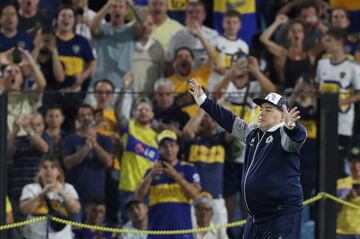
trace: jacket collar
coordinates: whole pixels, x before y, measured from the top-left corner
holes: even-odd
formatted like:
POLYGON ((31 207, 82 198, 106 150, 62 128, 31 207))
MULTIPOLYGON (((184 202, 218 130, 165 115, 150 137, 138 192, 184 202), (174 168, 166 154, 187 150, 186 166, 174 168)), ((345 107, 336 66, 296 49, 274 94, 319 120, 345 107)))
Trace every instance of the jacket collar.
POLYGON ((274 126, 267 130, 267 132, 273 132, 277 130, 279 128, 284 126, 284 122, 282 122, 274 126))

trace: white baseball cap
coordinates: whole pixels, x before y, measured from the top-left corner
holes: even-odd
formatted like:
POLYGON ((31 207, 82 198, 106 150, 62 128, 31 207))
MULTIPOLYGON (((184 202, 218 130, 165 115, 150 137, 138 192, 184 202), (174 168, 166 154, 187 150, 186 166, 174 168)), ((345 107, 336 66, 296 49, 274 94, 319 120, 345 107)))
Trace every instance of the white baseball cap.
POLYGON ((269 103, 277 107, 282 111, 283 110, 283 106, 284 104, 287 108, 288 107, 286 98, 276 93, 272 92, 271 92, 264 98, 255 98, 254 97, 253 102, 260 106, 264 103, 269 103))

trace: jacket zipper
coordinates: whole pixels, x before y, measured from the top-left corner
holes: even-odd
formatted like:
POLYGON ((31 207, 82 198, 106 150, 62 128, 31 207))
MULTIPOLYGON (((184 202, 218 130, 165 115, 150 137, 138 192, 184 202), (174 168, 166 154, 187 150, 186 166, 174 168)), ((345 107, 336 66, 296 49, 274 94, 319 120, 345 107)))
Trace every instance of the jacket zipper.
MULTIPOLYGON (((253 217, 253 222, 255 222, 255 219, 250 210, 246 199, 246 182, 249 172, 254 161, 255 156, 259 145, 262 140, 264 137, 266 133, 265 131, 264 133, 260 139, 257 145, 256 146, 253 156, 252 160, 247 171, 245 175, 244 182, 243 191, 244 196, 244 200, 246 207, 248 211, 253 217)), ((259 139, 259 136, 258 137, 259 139)))

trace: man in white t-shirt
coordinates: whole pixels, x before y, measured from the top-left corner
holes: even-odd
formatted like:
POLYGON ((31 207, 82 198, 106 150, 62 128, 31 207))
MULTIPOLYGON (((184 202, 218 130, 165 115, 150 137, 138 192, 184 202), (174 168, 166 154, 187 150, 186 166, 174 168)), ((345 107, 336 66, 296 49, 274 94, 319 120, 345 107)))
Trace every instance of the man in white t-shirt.
POLYGON ((360 89, 360 68, 359 64, 348 59, 344 51, 344 47, 343 47, 346 35, 346 30, 339 28, 331 28, 325 35, 322 40, 324 47, 331 56, 332 57, 319 60, 316 73, 316 79, 319 84, 320 90, 323 93, 339 93, 338 129, 339 141, 339 175, 340 177, 344 176, 344 159, 347 154, 353 132, 354 116, 354 103, 360 100, 360 95, 358 92, 360 89))
POLYGON ((198 37, 188 30, 192 26, 197 23, 201 28, 202 33, 212 46, 215 46, 218 33, 216 30, 207 27, 203 25, 206 17, 206 12, 204 3, 199 2, 189 2, 187 6, 186 13, 186 21, 185 19, 186 28, 180 30, 174 34, 169 43, 168 54, 168 61, 171 62, 174 58, 176 50, 182 47, 186 47, 192 50, 195 56, 195 61, 194 70, 198 69, 202 61, 207 57, 205 48, 201 42, 198 37))
POLYGON ((246 54, 249 54, 249 47, 247 43, 238 37, 238 33, 241 28, 241 17, 240 13, 235 10, 228 10, 224 15, 222 25, 224 29, 224 35, 222 36, 219 35, 217 38, 216 47, 216 64, 215 71, 219 74, 224 75, 227 69, 229 69, 231 65, 232 59, 235 54, 240 51, 246 54))
MULTIPOLYGON (((90 24, 93 19, 96 15, 96 12, 89 8, 88 4, 88 0, 72 0, 72 4, 75 10, 77 23, 76 24, 76 34, 78 34, 86 38, 91 41, 92 37, 91 35, 90 24)), ((105 24, 105 21, 101 22, 105 24)))

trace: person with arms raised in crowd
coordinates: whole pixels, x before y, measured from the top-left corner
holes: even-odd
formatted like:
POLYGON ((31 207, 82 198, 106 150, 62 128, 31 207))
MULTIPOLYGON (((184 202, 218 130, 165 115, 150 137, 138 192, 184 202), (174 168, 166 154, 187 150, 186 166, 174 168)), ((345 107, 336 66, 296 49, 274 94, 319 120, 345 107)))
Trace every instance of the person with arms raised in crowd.
POLYGON ((273 92, 268 94, 265 98, 254 98, 253 101, 260 106, 259 123, 248 123, 236 116, 231 112, 223 108, 206 96, 200 85, 194 78, 188 82, 192 88, 189 92, 193 95, 198 105, 214 118, 218 124, 235 137, 240 138, 246 145, 245 153, 244 170, 242 177, 242 195, 248 212, 248 216, 243 238, 247 239, 258 238, 264 238, 270 235, 275 238, 279 237, 296 239, 300 238, 301 224, 301 213, 303 206, 303 194, 300 182, 300 160, 299 149, 306 139, 307 135, 306 129, 296 121, 300 118, 297 108, 288 111, 286 98, 273 92))

